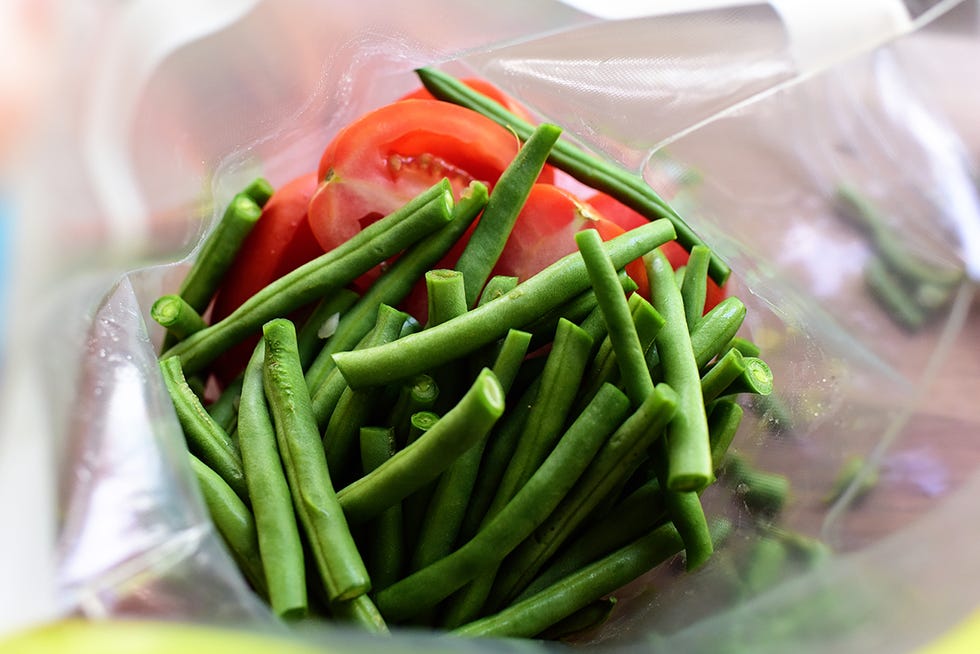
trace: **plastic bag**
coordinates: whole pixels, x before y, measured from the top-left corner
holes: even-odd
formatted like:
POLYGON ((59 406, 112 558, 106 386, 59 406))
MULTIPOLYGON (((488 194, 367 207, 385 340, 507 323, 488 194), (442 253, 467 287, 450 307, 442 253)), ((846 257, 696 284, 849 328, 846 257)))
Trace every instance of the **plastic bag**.
MULTIPOLYGON (((300 2, 237 4, 217 31, 140 60, 142 86, 120 105, 123 117, 95 112, 92 158, 108 222, 125 225, 120 241, 130 253, 122 262, 134 268, 139 254, 180 260, 232 194, 259 171, 278 184, 312 167, 330 134, 353 117, 414 87, 412 67, 450 59, 453 70, 479 72, 581 141, 662 185, 668 180, 688 222, 733 266, 734 290, 750 307, 746 333, 760 344, 776 375, 784 416, 772 405, 744 425, 735 447, 757 465, 790 477, 794 492, 778 526, 822 540, 839 552, 815 569, 790 566, 747 596, 726 591, 724 557, 692 577, 661 570, 625 589, 618 617, 584 641, 607 644, 653 640, 719 652, 718 642, 781 645, 808 639, 822 647, 834 629, 834 645, 858 650, 868 632, 849 618, 880 614, 897 625, 901 616, 887 613, 892 587, 883 581, 862 593, 852 592, 855 579, 872 577, 876 559, 900 540, 921 539, 919 525, 948 515, 942 499, 974 473, 922 442, 935 420, 952 432, 975 428, 976 416, 951 399, 975 390, 980 376, 968 366, 940 375, 953 338, 964 348, 977 345, 961 327, 972 290, 963 277, 921 331, 905 331, 868 295, 860 272, 875 246, 835 214, 833 202, 842 183, 855 185, 879 202, 905 246, 959 272, 974 259, 970 237, 976 218, 976 190, 947 173, 968 171, 952 135, 932 112, 921 110, 938 132, 912 131, 901 112, 917 104, 887 48, 799 82, 801 70, 779 12, 761 5, 606 23, 555 4, 522 14, 522 26, 501 13, 495 21, 467 3, 412 8, 413 17, 393 15, 390 7, 300 2), (823 503, 841 461, 857 453, 892 479, 857 506, 823 503), (970 202, 951 207, 926 192, 952 182, 970 202), (808 609, 805 622, 777 621, 791 605, 808 609), (188 220, 201 194, 208 209, 201 224, 188 220), (888 521, 893 498, 903 498, 901 520, 888 521), (155 217, 136 226, 126 222, 137 215, 155 217), (928 382, 931 404, 918 404, 928 382)), ((94 616, 153 616, 280 629, 248 589, 212 531, 181 453, 180 433, 155 370, 154 347, 161 335, 147 315, 153 299, 176 284, 186 264, 181 262, 93 276, 63 292, 88 320, 51 327, 61 345, 45 357, 46 394, 64 411, 53 420, 62 460, 56 579, 61 611, 94 616)), ((733 516, 732 556, 748 551, 763 538, 742 507, 714 488, 704 497, 708 509, 733 516)), ((921 639, 953 617, 947 601, 910 629, 921 639)), ((921 582, 903 590, 924 596, 926 571, 908 555, 906 570, 921 582)), ((962 554, 952 542, 938 543, 945 561, 962 554)), ((957 602, 976 600, 972 590, 958 586, 957 602)))

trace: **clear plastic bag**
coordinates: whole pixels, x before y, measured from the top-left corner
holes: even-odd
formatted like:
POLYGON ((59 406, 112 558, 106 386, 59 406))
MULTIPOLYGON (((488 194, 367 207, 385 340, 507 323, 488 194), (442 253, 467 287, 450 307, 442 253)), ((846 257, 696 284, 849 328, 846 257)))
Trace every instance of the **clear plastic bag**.
MULTIPOLYGON (((892 48, 879 48, 823 71, 805 70, 778 10, 761 5, 605 22, 556 4, 521 10, 521 26, 505 10, 489 16, 471 3, 413 5, 410 17, 379 3, 308 3, 230 3, 208 32, 138 60, 139 85, 106 82, 99 90, 132 93, 114 105, 122 113, 92 113, 88 158, 107 225, 120 224, 121 266, 61 289, 51 304, 78 309, 80 323, 50 321, 43 341, 61 343, 43 354, 44 393, 58 407, 52 424, 61 482, 55 580, 60 611, 95 616, 149 616, 282 629, 249 590, 211 529, 182 452, 179 428, 157 373, 154 353, 161 334, 148 315, 153 299, 176 286, 196 243, 231 195, 259 171, 277 185, 312 168, 330 135, 350 119, 415 87, 413 66, 443 62, 452 70, 483 75, 583 144, 643 174, 680 208, 689 222, 733 267, 732 289, 750 308, 745 334, 760 344, 777 378, 778 401, 751 414, 735 442, 739 453, 764 469, 789 476, 793 492, 777 527, 820 541, 835 552, 817 566, 789 565, 762 587, 732 591, 730 574, 766 534, 723 488, 705 493, 707 508, 732 517, 736 531, 711 564, 695 575, 678 575, 668 566, 626 588, 614 619, 582 641, 607 645, 657 641, 682 651, 725 651, 718 643, 784 650, 790 644, 861 652, 867 645, 905 647, 932 635, 975 603, 977 593, 963 582, 912 620, 895 608, 899 591, 917 605, 936 598, 928 582, 943 561, 967 562, 967 528, 949 517, 969 501, 976 465, 960 450, 943 451, 944 435, 976 431, 980 416, 962 401, 980 387, 980 363, 963 362, 956 351, 977 351, 978 338, 965 329, 976 262, 977 196, 959 140, 908 88, 892 48), (878 245, 836 211, 841 186, 854 186, 880 207, 886 230, 908 251, 956 273, 956 279, 920 329, 902 328, 869 292, 862 271, 878 245), (869 496, 824 502, 842 462, 860 455, 882 480, 869 496), (143 266, 146 256, 173 263, 143 266)), ((141 4, 120 22, 129 31, 155 15, 141 4)))

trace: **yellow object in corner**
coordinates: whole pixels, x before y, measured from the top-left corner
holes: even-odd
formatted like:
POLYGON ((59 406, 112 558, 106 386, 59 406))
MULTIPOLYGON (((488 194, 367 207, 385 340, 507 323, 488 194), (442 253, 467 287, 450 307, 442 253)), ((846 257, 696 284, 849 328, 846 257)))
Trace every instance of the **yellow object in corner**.
POLYGON ((980 651, 980 608, 971 614, 962 622, 943 636, 926 646, 918 650, 916 654, 975 654, 980 651))

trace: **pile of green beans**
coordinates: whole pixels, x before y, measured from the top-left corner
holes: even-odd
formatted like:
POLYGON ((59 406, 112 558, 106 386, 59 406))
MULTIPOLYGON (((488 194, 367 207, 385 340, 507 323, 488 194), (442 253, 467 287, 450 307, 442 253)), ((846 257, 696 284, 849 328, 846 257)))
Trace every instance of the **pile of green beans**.
POLYGON ((326 618, 385 634, 394 627, 445 629, 460 636, 542 637, 595 626, 616 608, 610 593, 682 551, 689 570, 699 567, 713 552, 713 537, 699 499, 728 451, 742 416, 737 396, 771 392, 772 374, 750 342, 737 337, 746 307, 733 296, 705 313, 705 286, 714 260, 708 248, 697 244, 681 284, 657 248, 676 237, 672 213, 603 243, 594 229, 578 233, 577 250, 528 279, 489 276, 517 214, 558 138, 559 128, 544 124, 528 135, 528 143, 492 190, 476 183, 457 201, 444 180, 364 231, 357 238, 275 282, 219 323, 201 325, 201 302, 168 294, 152 312, 168 329, 160 367, 186 438, 188 455, 216 529, 256 593, 285 621, 326 618), (211 361, 256 332, 261 338, 243 374, 217 395, 199 393, 211 361), (483 217, 456 270, 431 269, 483 210, 483 217), (397 307, 418 280, 429 290, 428 323, 423 325, 397 307), (361 297, 344 288, 352 280, 395 254, 400 256, 361 297), (622 268, 643 257, 654 291, 642 298, 622 268), (288 319, 303 310, 315 317, 302 326, 288 319), (169 319, 182 312, 193 316, 191 323, 169 319))

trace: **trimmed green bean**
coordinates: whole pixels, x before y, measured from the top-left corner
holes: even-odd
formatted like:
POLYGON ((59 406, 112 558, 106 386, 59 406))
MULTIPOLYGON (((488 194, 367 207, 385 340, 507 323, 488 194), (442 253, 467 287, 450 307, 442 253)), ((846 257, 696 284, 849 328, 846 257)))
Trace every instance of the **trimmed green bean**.
POLYGON ((437 264, 462 236, 486 204, 488 197, 488 191, 485 183, 473 182, 464 190, 454 208, 450 222, 440 229, 417 243, 395 261, 371 286, 353 308, 342 316, 335 333, 319 352, 307 371, 306 378, 314 396, 334 368, 333 353, 353 349, 374 326, 378 307, 382 304, 397 306, 408 296, 415 284, 430 269, 437 264))
POLYGON ((587 334, 571 321, 560 319, 552 348, 548 356, 539 390, 517 443, 516 449, 502 478, 495 498, 487 515, 492 518, 495 513, 508 503, 540 466, 561 436, 588 362, 591 340, 587 334))
POLYGON ((728 450, 739 428, 744 412, 743 408, 732 398, 723 398, 712 403, 709 408, 708 421, 709 437, 713 467, 716 472, 723 467, 728 450))
POLYGON ((703 400, 706 405, 723 394, 734 381, 745 373, 746 369, 745 359, 739 350, 731 348, 701 377, 701 387, 703 400))
POLYGON ((443 416, 419 439, 399 452, 382 466, 349 485, 338 493, 338 498, 349 520, 356 523, 368 520, 433 480, 447 468, 453 461, 487 433, 504 411, 504 399, 502 389, 490 369, 484 369, 457 405, 443 416))
POLYGON ((493 364, 491 368, 500 382, 505 394, 509 392, 526 357, 532 336, 529 332, 511 329, 504 338, 498 351, 493 364))
POLYGON ((871 257, 864 267, 864 277, 865 283, 874 298, 901 327, 913 332, 921 328, 929 318, 927 312, 913 301, 907 288, 892 273, 880 257, 871 257))
POLYGON ((425 433, 437 424, 440 418, 439 414, 428 410, 422 410, 412 414, 409 421, 409 434, 406 445, 410 445, 420 438, 425 433))
POLYGON ((607 386, 597 395, 595 400, 574 422, 542 465, 506 506, 469 541, 451 554, 376 594, 378 609, 389 620, 400 621, 432 607, 471 580, 491 570, 543 521, 573 486, 591 459, 615 427, 609 416, 628 411, 628 399, 614 387, 607 386))
POLYGON ((203 313, 207 308, 223 277, 229 268, 245 238, 261 216, 261 207, 248 195, 239 192, 231 201, 215 227, 203 242, 195 260, 180 286, 178 294, 198 313, 203 313))
POLYGON ((634 406, 639 406, 653 391, 654 385, 650 375, 629 306, 616 276, 616 268, 603 248, 601 238, 596 230, 588 229, 577 232, 574 238, 582 255, 604 319, 607 325, 608 335, 619 366, 625 389, 634 406))
POLYGON ((851 486, 857 484, 857 488, 852 497, 852 501, 858 501, 868 494, 878 483, 878 471, 868 465, 865 459, 860 456, 852 456, 845 460, 838 473, 831 490, 823 499, 825 504, 832 504, 842 497, 851 486))
POLYGON ((224 388, 216 400, 207 406, 206 410, 215 422, 228 434, 232 441, 236 441, 235 432, 237 427, 239 403, 243 382, 243 378, 240 374, 224 388))
POLYGON ((666 520, 666 502, 658 481, 655 477, 639 487, 579 534, 562 549, 513 601, 518 602, 537 593, 565 577, 645 535, 666 520))
POLYGON ((606 622, 617 605, 617 597, 607 597, 598 599, 552 625, 540 633, 537 637, 546 640, 561 640, 572 637, 577 634, 597 628, 606 622))
POLYGON ((761 353, 761 348, 753 342, 743 337, 735 336, 731 340, 722 350, 726 351, 729 349, 736 349, 744 356, 755 357, 759 357, 761 353))
POLYGON ((683 544, 674 525, 666 524, 627 546, 563 579, 552 586, 495 614, 470 623, 452 631, 453 635, 469 637, 531 637, 563 618, 581 609, 597 599, 615 591, 676 554, 682 549, 683 544))
POLYGON ((746 313, 746 308, 740 299, 734 296, 730 296, 721 301, 701 319, 690 333, 691 348, 694 353, 697 368, 701 370, 718 355, 725 351, 725 347, 729 343, 743 323, 746 313))
POLYGON ((647 456, 652 444, 662 436, 664 429, 674 416, 678 401, 676 393, 666 385, 662 384, 651 390, 639 407, 620 425, 599 451, 574 488, 563 500, 528 540, 521 544, 506 561, 497 577, 490 601, 491 608, 498 608, 515 596, 529 583, 543 566, 592 513, 596 506, 633 473, 647 456))
POLYGON ((469 238, 464 249, 454 267, 463 274, 465 281, 465 299, 467 308, 474 306, 502 252, 518 216, 542 170, 551 148, 561 135, 561 129, 554 125, 545 123, 535 127, 515 157, 503 172, 496 183, 481 217, 469 238))
POLYGON ((310 404, 309 393, 304 380, 296 344, 295 329, 290 321, 281 318, 269 321, 263 327, 265 354, 263 370, 264 386, 294 505, 308 539, 330 601, 349 600, 370 590, 370 581, 333 488, 322 444, 310 404))
MULTIPOLYGON (((422 372, 430 368, 464 356, 500 338, 511 328, 520 327, 543 313, 569 300, 588 286, 588 275, 580 254, 573 252, 517 286, 511 293, 481 307, 476 308, 449 322, 411 335, 395 343, 357 352, 342 352, 334 354, 336 364, 352 387, 379 385, 422 372)), ((604 243, 616 267, 620 267, 670 239, 673 231, 669 222, 658 221, 644 225, 604 243)))
MULTIPOLYGON (((322 436, 322 440, 328 467, 333 478, 339 481, 345 478, 344 472, 351 470, 359 432, 378 401, 377 389, 363 389, 355 391, 348 387, 342 391, 330 416, 322 436)), ((409 316, 405 313, 387 305, 381 305, 378 311, 377 323, 367 340, 368 347, 394 341, 399 337, 403 324, 409 316)))
POLYGON ((343 623, 356 625, 371 633, 378 634, 388 634, 389 630, 386 623, 374 603, 368 595, 362 594, 349 600, 330 603, 330 610, 331 616, 343 623))
POLYGON ((198 373, 225 350, 255 332, 266 322, 278 316, 282 316, 342 287, 376 265, 389 258, 448 222, 451 216, 452 196, 447 180, 443 180, 393 213, 370 225, 343 244, 292 271, 260 290, 224 319, 192 335, 169 350, 166 355, 180 357, 186 372, 198 373))
POLYGON ((206 324, 199 312, 180 296, 175 294, 162 295, 153 304, 150 311, 151 317, 159 324, 166 329, 170 336, 177 340, 185 338, 191 334, 205 328, 206 324))
POLYGON ((684 306, 685 318, 689 330, 693 329, 703 315, 707 290, 707 273, 712 251, 707 246, 697 245, 691 248, 690 254, 680 286, 684 306))
POLYGON ((249 501, 240 454, 236 445, 229 436, 209 415, 194 392, 187 383, 178 358, 168 357, 160 361, 160 367, 166 387, 170 395, 190 451, 218 474, 235 492, 244 503, 249 501))
MULTIPOLYGON (((402 546, 403 534, 402 520, 403 516, 401 504, 396 503, 384 511, 369 525, 370 529, 366 542, 366 564, 375 589, 384 588, 394 583, 401 577, 405 562, 404 550, 402 546)), ((362 427, 359 433, 362 467, 366 475, 381 466, 395 454, 396 448, 394 428, 389 427, 362 427)))
MULTIPOLYGON (((699 237, 673 209, 639 176, 617 167, 598 157, 588 154, 565 140, 559 140, 553 146, 549 159, 551 163, 592 188, 606 193, 650 219, 663 218, 671 221, 677 234, 677 241, 689 251, 695 245, 703 243, 699 237)), ((505 109, 502 105, 471 89, 445 73, 431 68, 423 68, 416 71, 422 83, 435 97, 473 109, 512 130, 522 139, 526 139, 533 131, 532 125, 505 109)), ((728 266, 719 258, 713 254, 709 271, 713 279, 720 285, 724 284, 730 273, 728 266)))
POLYGON ((436 269, 425 273, 425 280, 428 293, 428 317, 427 328, 443 323, 466 312, 468 306, 465 294, 463 274, 455 270, 436 269))
POLYGON ((197 479, 200 490, 213 523, 245 577, 261 596, 266 596, 267 591, 265 574, 259 550, 255 521, 248 508, 220 475, 192 454, 189 454, 191 467, 197 479))
POLYGON ((293 619, 305 615, 308 607, 306 588, 305 559, 290 492, 279 453, 275 432, 266 402, 263 382, 264 344, 260 341, 247 365, 242 389, 239 416, 239 439, 248 493, 251 499, 258 539, 258 545, 265 572, 271 607, 274 613, 284 619, 293 619))
POLYGON ((262 209, 274 193, 274 188, 269 181, 262 177, 256 177, 241 192, 251 198, 262 209))
POLYGON ((300 359, 304 369, 308 368, 323 345, 324 340, 330 338, 336 330, 342 315, 354 305, 360 297, 355 291, 344 288, 336 291, 319 302, 309 317, 297 331, 297 340, 300 359))
POLYGON ((524 391, 519 399, 492 432, 487 444, 479 472, 460 531, 461 538, 467 540, 474 536, 484 521, 490 506, 498 491, 500 482, 517 446, 518 439, 524 428, 539 390, 541 379, 539 375, 524 391))
POLYGON ((674 282, 672 268, 663 253, 657 250, 644 258, 650 282, 653 305, 665 319, 664 327, 657 333, 656 342, 665 381, 678 395, 677 412, 668 427, 666 442, 669 465, 665 489, 673 491, 695 491, 703 489, 713 478, 705 410, 702 396, 699 370, 692 347, 692 339, 687 327, 680 290, 674 282))
POLYGON ((745 394, 768 395, 772 392, 774 383, 772 371, 766 362, 757 357, 742 357, 743 371, 731 381, 729 385, 720 392, 725 395, 745 394))
POLYGON ((520 280, 515 276, 495 275, 488 280, 481 294, 478 302, 478 306, 488 303, 505 295, 514 289, 520 280))
POLYGON ((698 492, 694 491, 667 491, 664 495, 668 516, 680 534, 684 544, 686 570, 692 571, 702 566, 712 555, 714 548, 714 542, 709 525, 706 519, 698 492))
POLYGON ((790 491, 790 480, 784 475, 757 469, 736 453, 730 453, 725 464, 725 480, 735 489, 735 493, 750 511, 770 517, 780 512, 787 501, 790 491))
POLYGON ((392 410, 388 422, 395 430, 396 443, 402 446, 407 443, 412 414, 433 408, 439 394, 439 389, 434 379, 429 374, 419 374, 401 386, 398 397, 392 410))

